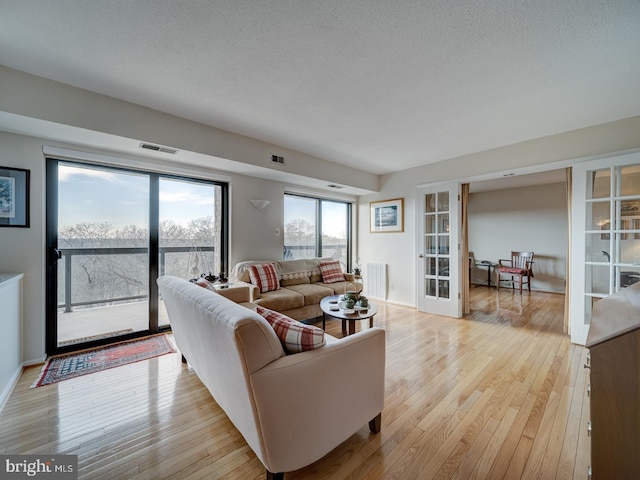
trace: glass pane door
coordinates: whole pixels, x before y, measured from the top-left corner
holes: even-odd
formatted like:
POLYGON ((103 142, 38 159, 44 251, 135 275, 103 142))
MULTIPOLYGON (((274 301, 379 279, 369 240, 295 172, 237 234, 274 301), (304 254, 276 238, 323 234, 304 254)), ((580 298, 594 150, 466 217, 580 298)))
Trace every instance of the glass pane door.
POLYGON ((592 308, 599 298, 603 298, 635 283, 640 280, 640 165, 591 170, 587 172, 586 226, 585 291, 585 307, 586 321, 590 320, 592 308))
POLYGON ((57 183, 57 246, 60 256, 57 265, 57 333, 56 344, 58 348, 121 336, 149 329, 148 305, 149 199, 149 179, 147 175, 73 164, 59 163, 57 183))
POLYGON ((585 344, 594 305, 602 299, 640 281, 640 153, 631 153, 577 164, 573 167, 572 208, 572 238, 571 299, 570 317, 571 338, 574 343, 585 344))
MULTIPOLYGON (((214 278, 226 277, 228 272, 223 272, 220 253, 222 246, 222 201, 221 186, 213 184, 181 179, 167 178, 160 178, 159 183, 159 275, 173 275, 189 280, 205 275, 214 278)), ((158 308, 158 322, 160 327, 169 325, 168 315, 161 299, 158 308)))
POLYGON ((284 260, 290 259, 311 258, 318 256, 317 249, 317 227, 316 223, 317 213, 317 199, 289 195, 285 195, 284 198, 285 225, 284 230, 284 260))
POLYGON ((344 271, 348 271, 348 236, 347 236, 349 220, 348 219, 349 205, 343 202, 335 202, 324 200, 320 202, 322 225, 321 232, 321 239, 322 249, 321 256, 327 258, 332 258, 340 262, 344 271))
POLYGON ((418 258, 418 304, 421 311, 457 317, 461 316, 461 308, 458 294, 459 290, 459 281, 458 220, 459 216, 458 185, 453 185, 448 188, 440 188, 436 190, 418 189, 417 198, 420 206, 417 210, 419 231, 418 243, 419 247, 418 258))

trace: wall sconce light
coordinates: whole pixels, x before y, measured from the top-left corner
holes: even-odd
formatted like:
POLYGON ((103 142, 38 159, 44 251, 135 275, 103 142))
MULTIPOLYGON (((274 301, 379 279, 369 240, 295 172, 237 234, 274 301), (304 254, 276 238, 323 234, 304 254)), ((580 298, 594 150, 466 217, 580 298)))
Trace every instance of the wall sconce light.
POLYGON ((262 210, 267 207, 270 203, 270 201, 266 200, 250 200, 251 204, 258 210, 262 210))

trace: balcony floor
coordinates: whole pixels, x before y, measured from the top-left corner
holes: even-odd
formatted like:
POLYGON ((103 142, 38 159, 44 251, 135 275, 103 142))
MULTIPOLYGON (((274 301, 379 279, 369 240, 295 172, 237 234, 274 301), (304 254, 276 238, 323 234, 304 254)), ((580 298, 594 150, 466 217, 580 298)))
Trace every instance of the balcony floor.
MULTIPOLYGON (((118 336, 114 333, 124 334, 148 329, 148 301, 140 301, 119 305, 101 307, 78 309, 68 313, 58 312, 58 344, 79 343, 78 339, 97 339, 101 337, 118 336)), ((159 326, 168 325, 169 321, 164 304, 161 300, 159 306, 159 326)))

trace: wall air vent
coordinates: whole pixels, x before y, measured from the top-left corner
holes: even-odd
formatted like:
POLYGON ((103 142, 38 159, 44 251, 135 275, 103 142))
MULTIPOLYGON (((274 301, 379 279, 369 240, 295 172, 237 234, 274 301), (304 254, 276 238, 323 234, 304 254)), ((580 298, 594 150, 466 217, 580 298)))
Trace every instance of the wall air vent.
POLYGON ((285 160, 283 156, 273 155, 271 157, 271 162, 274 163, 278 164, 283 165, 285 164, 285 160))
POLYGON ((327 186, 331 188, 337 189, 341 189, 345 188, 344 186, 333 184, 328 184, 327 186))
POLYGON ((152 144, 145 143, 141 143, 140 148, 169 154, 174 155, 178 152, 178 150, 170 148, 152 144))

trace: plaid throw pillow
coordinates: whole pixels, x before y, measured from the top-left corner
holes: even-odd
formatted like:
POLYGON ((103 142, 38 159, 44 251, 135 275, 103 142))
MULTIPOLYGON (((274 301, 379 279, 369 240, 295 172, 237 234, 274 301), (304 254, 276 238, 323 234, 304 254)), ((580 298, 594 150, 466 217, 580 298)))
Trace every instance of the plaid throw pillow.
POLYGON ((345 280, 339 261, 333 261, 327 262, 320 263, 320 269, 322 277, 324 283, 331 283, 340 282, 345 280))
POLYGON ((249 274, 252 284, 257 285, 261 293, 263 293, 279 289, 280 287, 274 264, 258 264, 258 265, 249 265, 249 274))
POLYGON ((270 310, 260 306, 256 306, 256 311, 266 319, 271 325, 282 344, 286 352, 289 354, 316 349, 325 345, 324 331, 320 328, 311 325, 307 325, 292 319, 281 313, 270 310))

